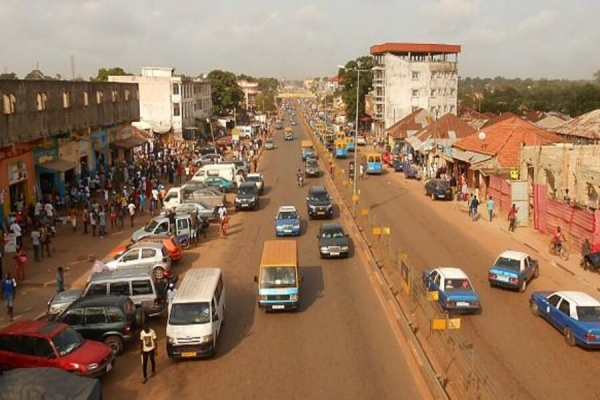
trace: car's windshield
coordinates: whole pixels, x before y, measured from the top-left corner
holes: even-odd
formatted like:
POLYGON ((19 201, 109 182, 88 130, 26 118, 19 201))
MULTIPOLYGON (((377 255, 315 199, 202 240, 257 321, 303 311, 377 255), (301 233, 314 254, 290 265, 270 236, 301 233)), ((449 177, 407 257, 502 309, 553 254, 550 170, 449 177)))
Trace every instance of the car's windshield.
POLYGON ((152 220, 144 227, 144 231, 147 232, 153 232, 159 223, 157 220, 152 220))
POLYGON ((577 315, 579 321, 586 322, 600 322, 600 306, 580 306, 576 307, 577 315))
POLYGON ((311 160, 306 162, 306 167, 313 168, 318 166, 317 162, 313 160, 311 160))
POLYGON ((66 328, 53 337, 52 340, 56 349, 60 356, 64 356, 74 351, 80 347, 84 344, 84 340, 78 332, 71 328, 66 328))
POLYGON ((441 189, 444 190, 449 188, 449 182, 444 180, 440 180, 435 182, 435 185, 437 189, 441 189))
POLYGON ((210 322, 210 302, 198 302, 196 303, 177 303, 172 306, 169 316, 169 325, 184 325, 205 324, 210 322))
POLYGON ((246 179, 246 181, 256 182, 260 182, 260 178, 257 176, 247 176, 246 179))
POLYGON ((472 290, 471 284, 470 283, 468 279, 447 279, 445 282, 444 291, 459 291, 472 290))
POLYGON ((260 287, 263 288, 275 288, 296 287, 296 272, 295 268, 291 267, 269 267, 267 268, 262 268, 261 272, 260 287))
POLYGON ((242 186, 238 188, 238 194, 247 195, 253 195, 255 192, 255 186, 242 186))
POLYGON ((278 215, 278 219, 280 220, 291 219, 297 219, 298 217, 296 212, 280 212, 278 215))
POLYGON ((518 271, 520 270, 520 260, 503 257, 499 257, 496 261, 494 265, 495 267, 512 269, 518 271))
POLYGON ((329 197, 327 193, 325 192, 317 192, 311 194, 310 199, 312 201, 328 201, 329 199, 329 197))
POLYGON ((326 239, 337 238, 341 238, 345 237, 345 236, 344 232, 340 229, 327 229, 322 231, 321 236, 322 238, 326 239))

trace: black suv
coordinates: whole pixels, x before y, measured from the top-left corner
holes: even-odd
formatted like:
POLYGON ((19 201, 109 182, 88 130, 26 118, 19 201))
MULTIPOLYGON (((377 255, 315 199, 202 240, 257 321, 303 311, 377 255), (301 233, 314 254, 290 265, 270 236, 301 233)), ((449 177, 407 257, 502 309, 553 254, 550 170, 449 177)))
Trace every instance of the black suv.
POLYGON ((238 188, 236 197, 234 201, 235 208, 236 210, 245 209, 257 209, 259 202, 259 193, 257 188, 255 182, 243 182, 238 188))
POLYGON ((132 300, 126 296, 106 295, 108 296, 93 296, 81 298, 73 303, 64 311, 56 316, 48 316, 56 322, 66 323, 87 339, 104 342, 110 346, 115 354, 119 356, 123 351, 125 342, 136 338, 136 333, 140 331, 145 321, 145 312, 140 308, 136 308, 132 300))
POLYGON ((333 218, 333 205, 330 197, 326 189, 322 186, 310 186, 306 200, 307 204, 307 208, 308 214, 310 219, 317 218, 333 218))

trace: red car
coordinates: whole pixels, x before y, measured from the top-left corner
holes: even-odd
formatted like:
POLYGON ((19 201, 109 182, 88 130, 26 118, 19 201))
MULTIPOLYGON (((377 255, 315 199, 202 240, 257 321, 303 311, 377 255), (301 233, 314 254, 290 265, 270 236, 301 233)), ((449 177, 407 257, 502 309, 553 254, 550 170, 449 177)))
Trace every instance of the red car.
POLYGON ((83 339, 81 335, 67 324, 52 322, 23 320, 11 324, 0 330, 0 368, 54 367, 88 377, 98 377, 106 374, 112 370, 115 360, 115 356, 109 346, 103 343, 83 339))

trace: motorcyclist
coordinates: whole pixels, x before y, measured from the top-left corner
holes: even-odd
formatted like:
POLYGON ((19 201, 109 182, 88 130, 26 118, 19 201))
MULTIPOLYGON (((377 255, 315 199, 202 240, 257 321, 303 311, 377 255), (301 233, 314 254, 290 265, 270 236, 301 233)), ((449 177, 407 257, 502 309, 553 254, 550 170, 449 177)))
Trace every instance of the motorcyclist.
POLYGON ((296 176, 297 180, 297 182, 298 186, 302 186, 303 182, 303 174, 300 168, 298 168, 296 176))

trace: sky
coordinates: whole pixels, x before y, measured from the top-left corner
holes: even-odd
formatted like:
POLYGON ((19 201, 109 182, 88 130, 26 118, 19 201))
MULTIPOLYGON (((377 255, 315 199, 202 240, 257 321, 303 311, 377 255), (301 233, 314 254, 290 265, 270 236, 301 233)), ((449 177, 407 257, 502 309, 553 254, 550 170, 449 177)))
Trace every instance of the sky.
POLYGON ((75 76, 87 79, 104 67, 119 67, 139 75, 142 66, 170 66, 180 73, 195 76, 218 69, 260 77, 295 79, 336 75, 338 65, 367 54, 371 45, 392 42, 448 43, 463 45, 459 60, 459 74, 463 77, 486 77, 570 79, 591 79, 594 72, 600 69, 600 51, 596 48, 600 42, 600 0, 321 0, 317 1, 271 0, 55 0, 1 0, 0 5, 0 35, 4 39, 0 49, 0 72, 15 72, 22 78, 37 65, 46 75, 72 77, 71 58, 75 66, 75 76))

